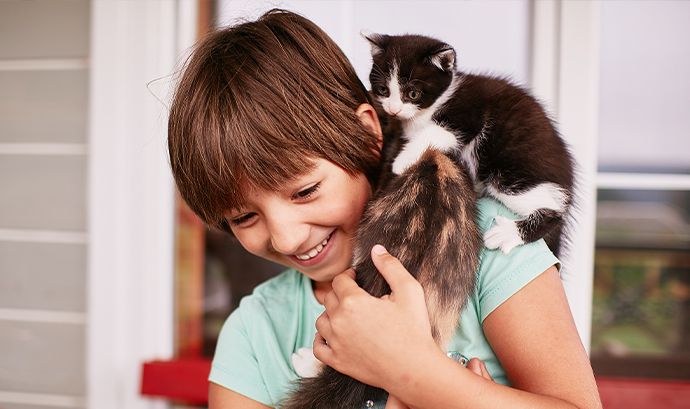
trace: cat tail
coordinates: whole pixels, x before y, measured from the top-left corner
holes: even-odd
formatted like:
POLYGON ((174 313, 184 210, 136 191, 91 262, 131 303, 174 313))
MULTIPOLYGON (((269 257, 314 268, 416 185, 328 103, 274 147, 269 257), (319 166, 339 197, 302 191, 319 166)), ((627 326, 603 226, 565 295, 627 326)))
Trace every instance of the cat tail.
POLYGON ((301 379, 298 389, 284 402, 278 407, 282 409, 355 409, 371 407, 367 402, 378 402, 387 400, 387 394, 384 390, 370 386, 360 382, 329 367, 325 367, 317 377, 301 379))

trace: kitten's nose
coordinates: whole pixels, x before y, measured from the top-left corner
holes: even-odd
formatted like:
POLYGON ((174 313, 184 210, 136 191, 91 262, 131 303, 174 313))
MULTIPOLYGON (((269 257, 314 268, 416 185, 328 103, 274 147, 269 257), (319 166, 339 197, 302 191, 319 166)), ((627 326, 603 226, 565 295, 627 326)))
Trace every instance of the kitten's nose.
POLYGON ((401 112, 402 108, 400 108, 396 110, 391 109, 391 114, 392 116, 396 116, 401 112))

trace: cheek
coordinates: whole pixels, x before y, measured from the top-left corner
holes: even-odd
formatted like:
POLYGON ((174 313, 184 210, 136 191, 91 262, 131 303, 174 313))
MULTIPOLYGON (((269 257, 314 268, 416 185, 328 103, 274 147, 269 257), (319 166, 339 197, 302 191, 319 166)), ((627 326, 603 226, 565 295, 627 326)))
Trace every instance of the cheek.
POLYGON ((254 255, 261 257, 265 257, 267 250, 266 242, 259 231, 254 229, 255 225, 251 228, 247 229, 232 229, 235 236, 245 250, 254 255))
POLYGON ((347 207, 343 209, 344 216, 347 220, 349 224, 356 226, 358 225, 371 194, 371 189, 368 182, 364 176, 360 176, 356 183, 353 184, 350 193, 350 199, 347 207))
POLYGON ((384 110, 387 114, 392 115, 393 109, 391 108, 396 108, 395 111, 401 105, 401 101, 389 96, 390 97, 383 97, 379 98, 379 101, 384 110))
POLYGON ((348 201, 346 197, 345 200, 340 201, 340 204, 336 206, 331 206, 328 210, 328 214, 329 220, 324 223, 329 225, 338 226, 344 230, 350 232, 355 229, 359 222, 362 212, 362 208, 357 201, 354 200, 348 201))
POLYGON ((401 117, 409 117, 413 116, 419 111, 420 107, 412 103, 405 103, 403 106, 401 113, 401 117))

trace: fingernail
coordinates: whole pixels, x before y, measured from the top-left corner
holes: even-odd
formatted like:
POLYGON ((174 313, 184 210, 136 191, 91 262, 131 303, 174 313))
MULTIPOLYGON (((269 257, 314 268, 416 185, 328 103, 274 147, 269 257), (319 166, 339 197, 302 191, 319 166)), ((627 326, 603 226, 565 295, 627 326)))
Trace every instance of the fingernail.
POLYGON ((381 244, 376 244, 373 248, 372 250, 374 254, 381 255, 387 253, 387 251, 384 246, 380 245, 381 244))

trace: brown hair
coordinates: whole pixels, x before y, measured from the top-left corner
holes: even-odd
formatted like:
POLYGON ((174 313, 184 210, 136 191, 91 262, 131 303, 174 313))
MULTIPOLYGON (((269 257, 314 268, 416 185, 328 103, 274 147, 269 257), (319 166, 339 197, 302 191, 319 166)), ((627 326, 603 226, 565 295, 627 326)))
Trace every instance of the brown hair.
POLYGON ((242 192, 248 187, 275 191, 286 182, 310 170, 313 165, 311 158, 323 158, 335 163, 352 175, 362 171, 371 181, 378 169, 376 137, 365 128, 354 112, 361 103, 370 103, 368 94, 343 52, 321 29, 305 18, 288 11, 273 9, 257 20, 218 30, 210 34, 196 46, 186 65, 173 99, 168 126, 168 144, 172 171, 180 193, 189 206, 208 225, 224 226, 223 213, 229 209, 240 208, 243 203, 242 192))

